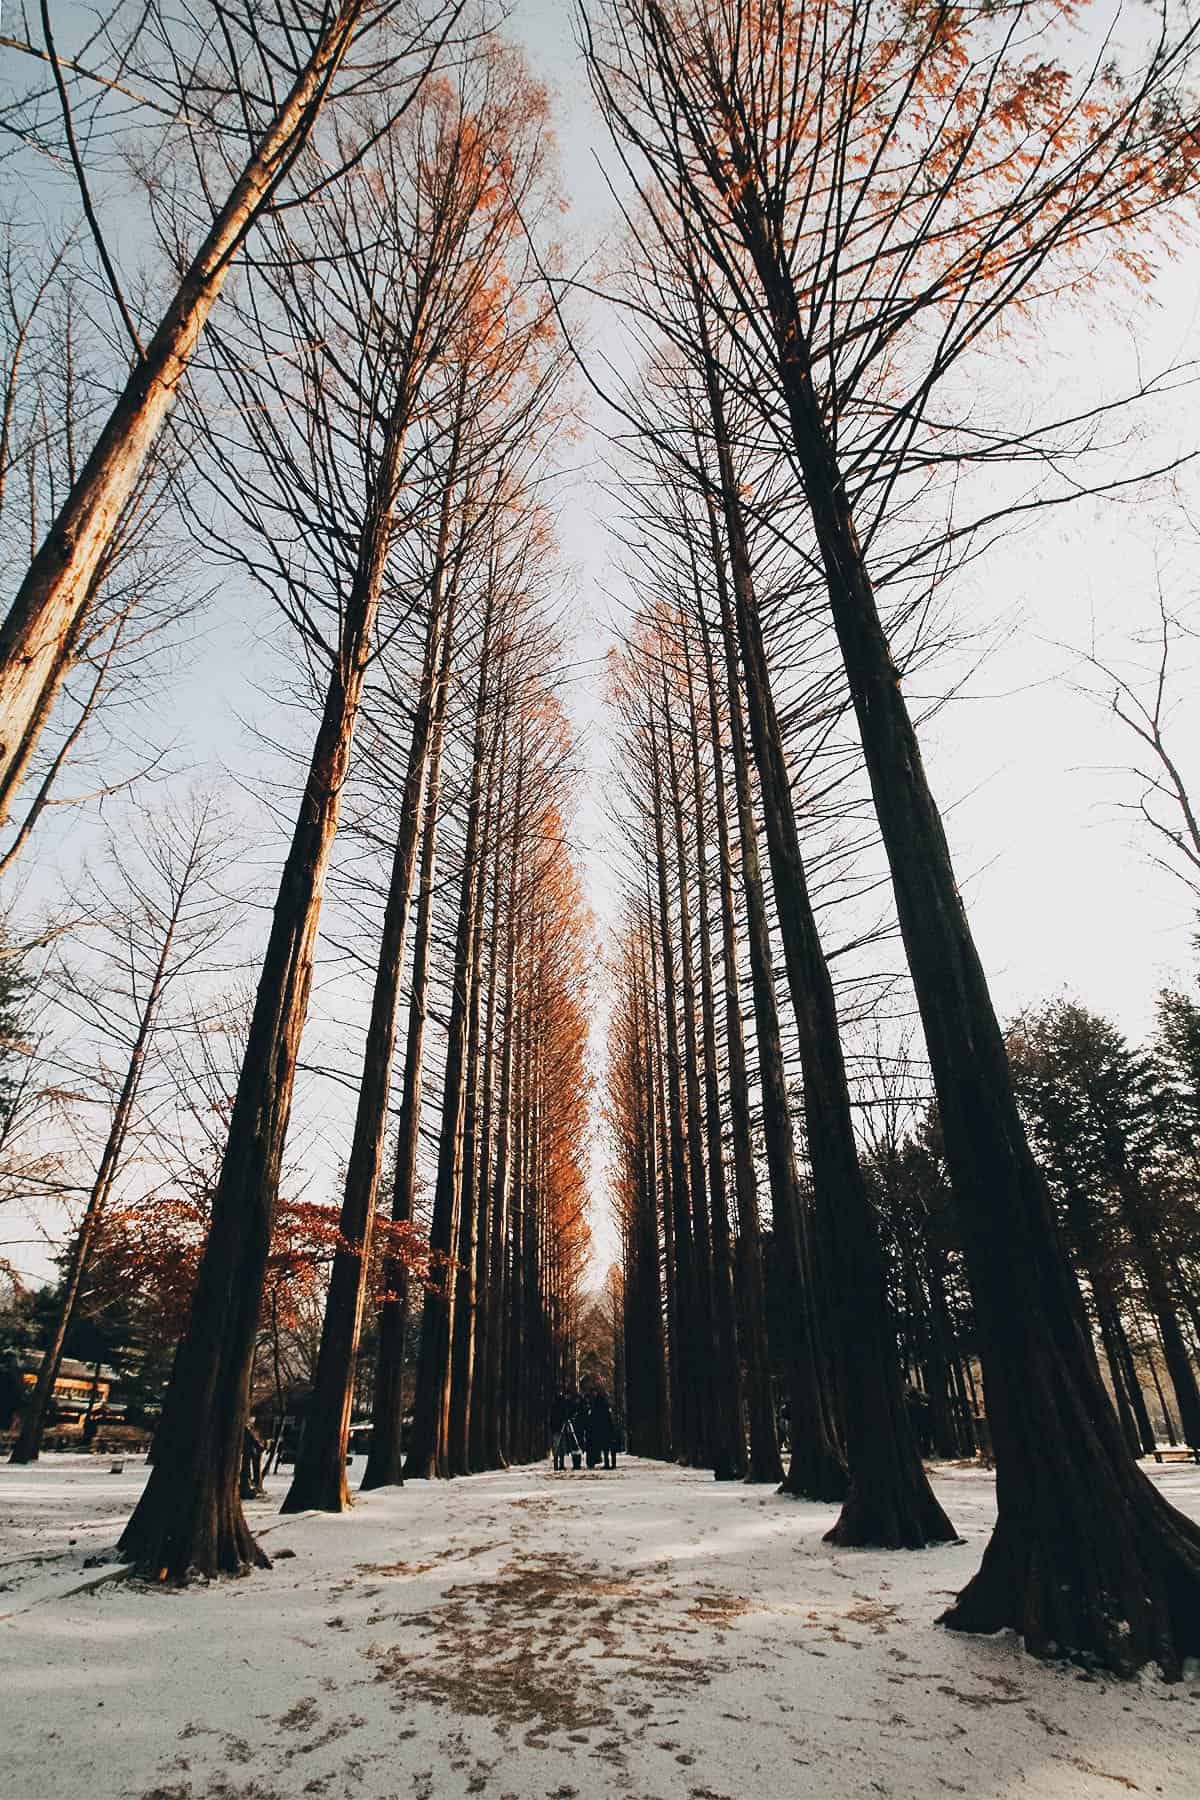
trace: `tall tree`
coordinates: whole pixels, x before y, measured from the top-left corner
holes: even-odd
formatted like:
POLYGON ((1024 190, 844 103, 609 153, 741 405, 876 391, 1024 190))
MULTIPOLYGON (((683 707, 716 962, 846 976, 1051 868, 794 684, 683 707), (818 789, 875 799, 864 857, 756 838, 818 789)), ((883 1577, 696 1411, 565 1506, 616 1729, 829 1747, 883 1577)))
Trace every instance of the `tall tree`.
MULTIPOLYGON (((899 19, 853 0, 828 8, 705 0, 670 9, 655 0, 612 0, 588 46, 594 83, 616 133, 635 150, 666 254, 677 252, 682 211, 733 288, 748 350, 781 406, 855 713, 930 1058, 971 1274, 998 1471, 999 1519, 979 1573, 944 1619, 958 1630, 1017 1629, 1034 1652, 1068 1651, 1125 1672, 1154 1659, 1171 1675, 1200 1640, 1200 1536, 1138 1472, 1100 1380, 1076 1283, 1057 1242, 1049 1193, 1028 1146, 998 1025, 883 622, 857 510, 886 509, 918 437, 939 435, 929 404, 943 378, 1011 306, 1029 301, 1050 264, 1065 281, 1086 279, 1074 253, 1105 231, 1126 232, 1192 187, 1196 158, 1187 88, 1195 67, 1196 27, 1164 20, 1126 80, 1110 95, 1086 50, 1075 73, 1027 55, 1018 34, 1039 8, 1018 4, 995 36, 989 17, 945 10, 899 19), (864 502, 848 476, 846 439, 887 376, 897 385, 877 433, 893 471, 864 502), (1046 154, 1024 156, 1032 126, 1046 154)), ((946 454, 968 458, 949 426, 939 439, 946 454)))
POLYGON ((245 1524, 238 1489, 254 1344, 300 1043, 308 1006, 320 911, 389 560, 398 531, 408 437, 424 379, 435 367, 450 324, 437 310, 439 262, 413 261, 397 210, 404 192, 420 210, 426 151, 461 110, 453 93, 436 92, 355 165, 352 182, 323 189, 321 201, 278 227, 278 255, 244 310, 256 357, 248 364, 236 343, 221 341, 221 374, 239 403, 249 442, 266 455, 248 470, 226 445, 214 446, 235 508, 258 540, 242 557, 251 576, 273 587, 327 673, 320 721, 274 911, 190 1325, 179 1347, 156 1444, 154 1472, 120 1541, 126 1558, 158 1579, 236 1571, 263 1559, 245 1524), (306 520, 303 557, 283 552, 298 515, 306 520), (344 362, 328 352, 342 332, 355 350, 344 362), (402 180, 409 148, 418 174, 413 193, 402 180), (346 435, 356 448, 356 466, 343 454, 346 435))
POLYGON ((118 977, 118 993, 93 992, 70 985, 65 996, 69 1010, 78 1011, 84 1028, 95 1027, 120 1050, 122 1065, 100 1155, 66 1259, 54 1322, 9 1460, 23 1464, 37 1461, 54 1386, 96 1241, 125 1157, 145 1072, 166 997, 182 979, 202 976, 204 961, 230 927, 229 905, 215 886, 228 840, 228 824, 211 801, 197 799, 185 812, 159 812, 134 823, 127 844, 110 837, 103 889, 93 895, 88 915, 97 953, 118 977))
MULTIPOLYGON (((178 287, 144 344, 124 300, 94 209, 68 88, 80 78, 59 60, 47 3, 40 8, 45 55, 52 63, 66 145, 78 179, 81 203, 134 350, 134 364, 110 414, 15 595, 0 632, 0 819, 11 800, 8 765, 29 748, 31 723, 90 596, 95 570, 173 402, 230 270, 249 234, 285 189, 353 47, 356 64, 344 85, 351 91, 362 86, 365 62, 373 61, 393 118, 404 110, 439 53, 461 7, 448 1, 432 22, 420 14, 406 29, 397 0, 317 0, 268 15, 248 0, 211 0, 185 31, 169 10, 154 3, 133 6, 126 41, 113 42, 113 18, 102 29, 112 56, 112 74, 99 70, 92 83, 102 93, 128 87, 133 72, 151 90, 146 113, 188 122, 203 204, 214 194, 205 162, 224 167, 229 184, 200 229, 200 244, 182 254, 178 287)), ((330 167, 323 159, 319 182, 329 181, 330 167)))
POLYGON ((413 268, 407 280, 422 339, 435 344, 448 372, 448 445, 431 577, 427 641, 383 926, 341 1222, 345 1247, 335 1260, 314 1395, 306 1422, 305 1441, 284 1510, 343 1509, 348 1500, 344 1469, 356 1357, 382 1153, 399 987, 433 708, 454 510, 465 484, 489 458, 501 458, 506 438, 533 425, 547 390, 528 368, 545 345, 545 306, 519 304, 528 284, 521 219, 544 180, 540 110, 518 58, 493 52, 474 76, 464 71, 460 99, 433 105, 432 128, 416 137, 408 167, 410 194, 407 223, 413 268))

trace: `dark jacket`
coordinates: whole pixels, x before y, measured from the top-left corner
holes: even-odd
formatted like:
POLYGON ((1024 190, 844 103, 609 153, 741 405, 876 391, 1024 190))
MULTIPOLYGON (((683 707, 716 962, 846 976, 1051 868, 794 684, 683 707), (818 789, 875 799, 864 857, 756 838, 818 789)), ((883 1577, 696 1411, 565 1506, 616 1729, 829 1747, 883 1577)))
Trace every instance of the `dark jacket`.
POLYGON ((591 1397, 588 1409, 586 1432, 588 1453, 600 1455, 614 1448, 615 1436, 613 1419, 609 1402, 603 1393, 597 1393, 591 1397))

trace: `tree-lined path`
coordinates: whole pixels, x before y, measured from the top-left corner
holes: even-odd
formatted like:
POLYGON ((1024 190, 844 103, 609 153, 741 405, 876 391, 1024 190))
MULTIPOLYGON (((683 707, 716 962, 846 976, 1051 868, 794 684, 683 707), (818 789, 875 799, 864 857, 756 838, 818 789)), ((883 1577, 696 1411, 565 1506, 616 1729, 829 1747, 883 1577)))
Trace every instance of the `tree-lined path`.
POLYGON ((0 795, 0 1426, 11 1515, 3 1625, 18 1696, 16 1787, 124 1800, 264 1800, 495 1791, 499 1799, 864 1793, 1172 1791, 1196 1739, 1187 1706, 1200 1657, 1200 1119, 1197 307, 1200 15, 1189 0, 365 0, 27 0, 0 40, 19 75, 0 117, 0 795), (1075 832, 1113 742, 1105 794, 1143 852, 1139 874, 1113 834, 1089 877, 1036 845, 1075 832), (540 1458, 585 1399, 590 1462, 618 1430, 622 1467, 555 1481, 540 1458), (1035 706, 1060 715, 1029 753, 1035 706))
MULTIPOLYGON (((0 1653, 6 1702, 5 1789, 27 1800, 292 1800, 293 1796, 618 1800, 778 1800, 795 1795, 913 1800, 957 1794, 992 1800, 1023 1792, 1065 1800, 1098 1800, 1119 1790, 1190 1800, 1200 1743, 1189 1691, 1150 1679, 1132 1686, 1013 1658, 1006 1640, 963 1639, 931 1625, 930 1592, 953 1591, 970 1573, 995 1512, 989 1477, 974 1468, 938 1467, 934 1488, 967 1536, 966 1544, 904 1556, 835 1550, 821 1541, 837 1512, 651 1461, 622 1458, 615 1473, 552 1475, 547 1462, 446 1484, 419 1483, 370 1495, 343 1519, 275 1516, 281 1486, 248 1510, 277 1561, 271 1579, 221 1584, 156 1601, 122 1584, 79 1592, 102 1572, 83 1565, 93 1539, 111 1541, 132 1481, 68 1462, 0 1475, 0 1515, 6 1558, 38 1552, 48 1559, 0 1568, 0 1653)), ((1175 1503, 1200 1514, 1200 1473, 1178 1465, 1156 1478, 1175 1503)))

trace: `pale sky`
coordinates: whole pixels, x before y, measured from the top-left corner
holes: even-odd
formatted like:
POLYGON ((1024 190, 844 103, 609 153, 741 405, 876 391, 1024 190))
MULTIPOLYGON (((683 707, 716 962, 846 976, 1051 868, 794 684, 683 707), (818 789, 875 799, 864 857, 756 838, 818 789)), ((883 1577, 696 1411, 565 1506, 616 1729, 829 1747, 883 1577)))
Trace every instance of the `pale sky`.
MULTIPOLYGON (((1194 911, 1181 885, 1151 865, 1149 840, 1113 804, 1137 795, 1110 770, 1128 759, 1125 737, 1105 711, 1070 692, 1068 646, 1096 645, 1110 659, 1129 661, 1134 633, 1154 625, 1158 575, 1172 605, 1199 621, 1200 546, 1180 507, 1158 492, 1051 514, 996 551, 951 590, 959 621, 998 643, 964 691, 923 735, 924 754, 947 825, 970 916, 1001 1016, 1065 990, 1111 1018, 1136 1039, 1150 1028, 1156 988, 1193 970, 1194 911)), ((576 829, 590 897, 601 924, 612 915, 615 888, 603 824, 604 710, 598 659, 611 640, 612 589, 625 598, 605 519, 611 505, 600 484, 603 441, 593 433, 570 451, 573 472, 560 493, 564 591, 579 669, 568 700, 589 771, 576 829)), ((264 714, 263 681, 273 664, 257 641, 270 622, 261 602, 225 589, 207 619, 202 640, 174 672, 168 704, 183 761, 232 770, 253 788, 266 756, 241 721, 264 714)), ((1024 349, 1014 380, 1055 383, 1084 395, 1132 364, 1135 346, 1147 370, 1200 354, 1200 259, 1192 243, 1137 304, 1132 327, 1115 317, 1054 317, 1024 349)), ((516 0, 511 27, 553 95, 573 244, 601 256, 615 226, 597 158, 612 162, 576 54, 568 6, 557 0, 516 0)), ((1200 794, 1200 709, 1190 703, 1197 667, 1181 669, 1171 743, 1178 760, 1200 794)), ((25 898, 29 904, 50 893, 87 834, 73 821, 68 830, 46 830, 25 898)), ((328 1166, 311 1197, 326 1198, 348 1132, 349 1104, 343 1092, 309 1093, 326 1114, 321 1129, 328 1166)), ((1199 410, 1184 397, 1161 408, 1150 447, 1176 454, 1200 445, 1199 410)), ((611 345, 618 328, 597 306, 586 321, 591 342, 611 345)), ((280 840, 257 857, 271 892, 284 846, 280 840)), ((600 1208, 596 1220, 600 1261, 614 1248, 600 1208)), ((1200 520, 1200 483, 1188 477, 1192 518, 1200 520)), ((36 1251, 12 1256, 32 1272, 45 1265, 36 1251)), ((65 22, 75 0, 59 0, 65 22)), ((584 402, 603 426, 599 404, 584 402)))

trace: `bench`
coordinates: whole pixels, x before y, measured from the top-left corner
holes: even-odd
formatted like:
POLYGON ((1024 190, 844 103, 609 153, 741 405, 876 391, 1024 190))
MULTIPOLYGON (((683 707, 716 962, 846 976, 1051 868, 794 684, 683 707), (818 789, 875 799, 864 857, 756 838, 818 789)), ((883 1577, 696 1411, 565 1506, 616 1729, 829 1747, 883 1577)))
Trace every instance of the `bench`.
POLYGON ((1153 1455, 1156 1463, 1194 1461, 1200 1464, 1200 1447, 1172 1447, 1163 1449, 1155 1449, 1153 1455))

